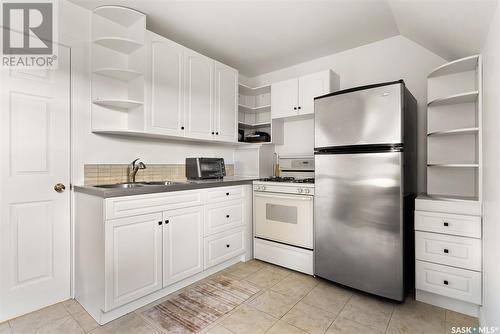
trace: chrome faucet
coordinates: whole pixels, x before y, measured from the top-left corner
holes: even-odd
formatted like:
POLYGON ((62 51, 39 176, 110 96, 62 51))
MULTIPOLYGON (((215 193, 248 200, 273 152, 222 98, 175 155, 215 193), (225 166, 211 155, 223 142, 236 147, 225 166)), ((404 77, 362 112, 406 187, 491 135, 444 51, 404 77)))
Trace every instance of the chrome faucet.
POLYGON ((130 181, 133 183, 137 182, 136 181, 136 176, 137 172, 141 169, 146 169, 146 165, 141 161, 140 160, 139 162, 140 158, 138 158, 133 161, 132 162, 130 166, 130 175, 129 173, 130 181))

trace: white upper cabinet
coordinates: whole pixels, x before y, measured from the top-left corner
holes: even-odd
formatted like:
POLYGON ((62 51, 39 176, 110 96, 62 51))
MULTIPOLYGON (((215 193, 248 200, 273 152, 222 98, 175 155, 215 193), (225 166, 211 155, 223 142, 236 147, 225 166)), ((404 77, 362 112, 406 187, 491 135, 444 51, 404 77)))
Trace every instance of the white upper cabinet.
POLYGON ((216 103, 215 108, 215 116, 214 123, 215 139, 219 140, 237 142, 237 113, 236 113, 238 106, 238 71, 230 67, 216 61, 215 66, 215 99, 216 103))
POLYGON ((92 90, 93 94, 92 129, 93 133, 119 134, 149 137, 154 134, 156 137, 193 139, 226 142, 237 142, 237 118, 238 108, 237 101, 238 71, 147 30, 144 40, 144 47, 128 56, 116 56, 103 53, 106 48, 95 47, 93 58, 92 90))
POLYGON ((214 121, 215 93, 215 82, 214 78, 215 62, 211 59, 195 52, 186 49, 185 58, 185 77, 186 81, 185 100, 185 108, 186 108, 184 129, 187 137, 201 139, 212 139, 213 125, 214 121))
POLYGON ((330 79, 330 71, 324 71, 320 72, 303 76, 299 78, 298 113, 302 115, 303 114, 314 114, 314 98, 331 92, 330 79))
POLYGON ((188 277, 200 272, 203 270, 203 228, 204 208, 202 206, 166 211, 163 214, 164 221, 163 234, 163 285, 164 287, 188 277))
POLYGON ((335 91, 339 89, 339 78, 333 71, 327 70, 276 83, 271 86, 271 111, 273 119, 294 116, 310 114, 314 114, 314 98, 335 91))
POLYGON ((279 118, 297 115, 298 99, 298 78, 287 80, 272 84, 271 89, 271 108, 272 118, 279 118))
POLYGON ((150 70, 151 90, 151 95, 150 99, 151 103, 147 117, 146 125, 152 132, 168 135, 183 136, 185 131, 181 130, 184 121, 183 80, 183 63, 184 47, 155 34, 150 34, 150 55, 151 63, 150 70))

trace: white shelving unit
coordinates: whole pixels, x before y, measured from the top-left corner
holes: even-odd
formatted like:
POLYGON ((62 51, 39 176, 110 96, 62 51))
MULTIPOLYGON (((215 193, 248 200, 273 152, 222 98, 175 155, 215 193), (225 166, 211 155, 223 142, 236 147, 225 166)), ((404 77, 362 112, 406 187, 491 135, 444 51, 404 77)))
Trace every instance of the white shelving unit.
POLYGON ((481 211, 482 163, 481 122, 482 100, 481 57, 476 55, 451 62, 439 67, 428 75, 428 97, 427 194, 420 195, 415 202, 415 240, 416 300, 446 308, 473 316, 478 316, 482 298, 482 271, 481 260, 482 240, 481 211))
POLYGON ((428 75, 428 145, 427 182, 428 194, 443 197, 449 196, 451 197, 468 198, 480 202, 481 185, 481 85, 480 56, 471 56, 440 66, 428 75))
POLYGON ((95 9, 92 16, 92 42, 91 52, 92 78, 91 82, 92 90, 92 131, 97 132, 102 129, 133 130, 144 128, 144 96, 145 86, 144 79, 146 56, 145 44, 146 18, 144 14, 129 8, 118 6, 103 6, 95 9))
POLYGON ((253 88, 240 83, 239 88, 238 117, 238 129, 243 132, 245 136, 257 132, 267 132, 271 137, 271 141, 268 143, 281 143, 283 139, 283 121, 275 121, 271 119, 271 85, 269 85, 253 88))

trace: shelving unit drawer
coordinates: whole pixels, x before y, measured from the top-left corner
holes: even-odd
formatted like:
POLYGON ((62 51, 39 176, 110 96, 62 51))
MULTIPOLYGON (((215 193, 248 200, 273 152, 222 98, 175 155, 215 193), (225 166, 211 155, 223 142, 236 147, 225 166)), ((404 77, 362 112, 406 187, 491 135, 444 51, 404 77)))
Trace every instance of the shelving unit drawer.
POLYGON ((481 271, 481 240, 477 239, 467 238, 431 233, 417 231, 415 234, 415 249, 416 259, 426 261, 477 271, 481 271))
POLYGON ((472 216, 449 214, 433 212, 419 211, 415 211, 415 229, 420 231, 433 232, 475 238, 481 238, 482 234, 481 227, 481 218, 478 216, 472 216))
POLYGON ((421 290, 480 305, 481 303, 481 273, 467 270, 461 269, 420 261, 416 261, 416 288, 421 290))
POLYGON ((245 252, 245 229, 241 227, 207 237, 204 239, 205 269, 206 269, 232 258, 245 252))
POLYGON ((205 210, 205 222, 204 235, 207 236, 243 225, 243 212, 244 208, 243 199, 228 202, 224 201, 222 203, 206 205, 205 210))
POLYGON ((243 197, 243 186, 232 186, 230 187, 223 187, 211 189, 207 190, 207 203, 212 203, 216 202, 218 203, 222 200, 231 200, 241 198, 243 197))

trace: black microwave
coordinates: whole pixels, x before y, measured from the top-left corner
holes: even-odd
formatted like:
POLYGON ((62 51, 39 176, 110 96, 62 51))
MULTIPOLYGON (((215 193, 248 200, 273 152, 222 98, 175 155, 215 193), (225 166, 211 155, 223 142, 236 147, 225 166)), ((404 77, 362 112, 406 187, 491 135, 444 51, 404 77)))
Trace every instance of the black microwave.
POLYGON ((224 162, 224 158, 205 158, 201 157, 199 158, 186 158, 186 175, 187 179, 193 179, 197 180, 202 179, 208 179, 223 178, 226 174, 224 162))

